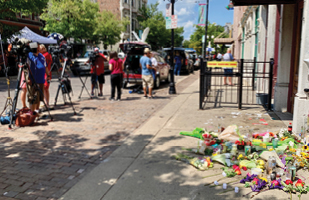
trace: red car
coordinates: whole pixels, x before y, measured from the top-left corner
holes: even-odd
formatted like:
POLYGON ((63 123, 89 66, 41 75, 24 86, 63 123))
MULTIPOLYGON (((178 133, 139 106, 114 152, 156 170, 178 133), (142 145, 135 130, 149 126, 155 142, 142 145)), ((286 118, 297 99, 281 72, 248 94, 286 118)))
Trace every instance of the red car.
MULTIPOLYGON (((150 48, 150 47, 147 43, 139 42, 131 42, 127 43, 124 43, 120 44, 120 47, 125 54, 126 52, 126 56, 123 61, 124 63, 123 85, 125 89, 127 85, 129 83, 141 84, 142 82, 142 78, 140 64, 140 59, 144 54, 144 49, 146 48, 150 48)), ((170 67, 160 55, 159 53, 153 52, 155 58, 156 58, 158 65, 156 68, 156 74, 155 76, 154 87, 158 89, 162 80, 169 81, 170 77, 169 73, 170 67)))

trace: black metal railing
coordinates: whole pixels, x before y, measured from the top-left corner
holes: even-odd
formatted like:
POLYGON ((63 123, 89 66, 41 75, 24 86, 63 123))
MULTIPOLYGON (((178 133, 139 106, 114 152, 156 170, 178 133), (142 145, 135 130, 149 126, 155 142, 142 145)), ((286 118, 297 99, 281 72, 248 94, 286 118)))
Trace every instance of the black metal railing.
POLYGON ((238 61, 238 66, 232 70, 233 72, 228 75, 225 73, 223 68, 213 68, 207 67, 207 61, 202 62, 200 73, 200 97, 199 108, 203 110, 207 103, 213 103, 214 107, 221 106, 221 104, 238 104, 238 108, 241 109, 243 105, 253 105, 260 104, 265 106, 267 110, 271 110, 271 106, 273 82, 273 70, 274 60, 272 59, 267 62, 258 62, 255 57, 253 60, 246 60, 242 59, 238 61), (228 85, 230 78, 232 86, 228 85))

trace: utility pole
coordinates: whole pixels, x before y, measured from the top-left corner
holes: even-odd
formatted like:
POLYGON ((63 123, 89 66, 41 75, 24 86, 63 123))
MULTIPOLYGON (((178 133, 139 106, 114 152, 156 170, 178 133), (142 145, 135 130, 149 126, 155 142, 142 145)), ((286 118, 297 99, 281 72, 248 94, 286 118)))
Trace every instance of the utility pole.
MULTIPOLYGON (((170 73, 171 79, 169 91, 169 94, 176 94, 176 91, 174 79, 174 66, 175 68, 174 63, 174 29, 171 29, 171 54, 172 52, 171 59, 171 68, 170 73)), ((173 17, 174 13, 174 8, 175 0, 170 0, 170 1, 172 5, 172 12, 171 14, 173 17)))
POLYGON ((128 3, 130 3, 130 37, 129 38, 131 43, 132 39, 132 8, 133 0, 130 0, 132 1, 128 3))

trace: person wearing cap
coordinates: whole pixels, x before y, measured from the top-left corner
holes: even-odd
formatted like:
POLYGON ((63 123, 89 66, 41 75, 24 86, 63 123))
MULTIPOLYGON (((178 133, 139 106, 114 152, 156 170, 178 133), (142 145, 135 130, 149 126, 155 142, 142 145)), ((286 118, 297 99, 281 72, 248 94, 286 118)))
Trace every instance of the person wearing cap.
POLYGON ((149 48, 145 48, 144 52, 144 56, 140 58, 140 66, 142 70, 142 78, 144 94, 144 97, 149 99, 153 98, 152 94, 152 90, 154 83, 153 77, 151 71, 156 69, 152 67, 151 58, 151 52, 149 48), (147 95, 147 88, 148 86, 149 94, 149 98, 147 95))
MULTIPOLYGON (((100 92, 98 95, 99 96, 103 96, 103 84, 105 83, 104 70, 104 62, 107 61, 106 57, 101 53, 99 52, 99 48, 94 48, 94 53, 96 54, 96 58, 94 63, 91 66, 91 94, 93 97, 94 93, 94 89, 97 82, 98 80, 99 84, 99 88, 100 92)), ((89 63, 90 63, 90 58, 89 60, 84 64, 89 63)))

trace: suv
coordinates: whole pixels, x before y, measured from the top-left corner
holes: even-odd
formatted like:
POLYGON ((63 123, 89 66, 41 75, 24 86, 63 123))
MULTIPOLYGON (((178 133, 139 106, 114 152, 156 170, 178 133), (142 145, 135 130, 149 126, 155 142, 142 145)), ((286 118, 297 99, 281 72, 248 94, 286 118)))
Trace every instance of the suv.
MULTIPOLYGON (((136 83, 141 84, 142 82, 142 78, 140 64, 140 59, 144 54, 144 49, 146 48, 150 48, 150 47, 147 43, 141 42, 131 42, 127 43, 123 43, 119 45, 122 50, 126 55, 126 56, 123 61, 125 66, 123 76, 123 87, 126 88, 127 84, 130 83, 136 83)), ((170 67, 169 66, 165 61, 159 54, 155 52, 154 55, 158 63, 158 65, 156 68, 156 74, 155 78, 154 85, 155 88, 159 88, 160 84, 162 80, 168 81, 170 77, 169 75, 169 71, 170 67)))
MULTIPOLYGON (((77 72, 78 70, 80 74, 89 74, 91 69, 90 64, 83 64, 88 61, 91 53, 93 53, 93 50, 87 50, 83 57, 79 58, 77 58, 74 60, 73 69, 72 71, 75 76, 78 75, 77 72)), ((99 52, 103 54, 106 58, 107 60, 109 56, 109 51, 107 50, 99 50, 99 52)), ((109 71, 109 65, 108 61, 105 61, 104 64, 104 72, 109 71)))
MULTIPOLYGON (((190 58, 190 55, 186 52, 184 48, 181 48, 178 47, 174 48, 174 58, 177 52, 178 52, 181 57, 182 57, 184 62, 183 63, 181 67, 181 72, 184 72, 188 74, 192 73, 194 70, 193 62, 190 58)), ((169 63, 170 62, 171 48, 164 48, 163 50, 166 52, 165 61, 169 63)))

